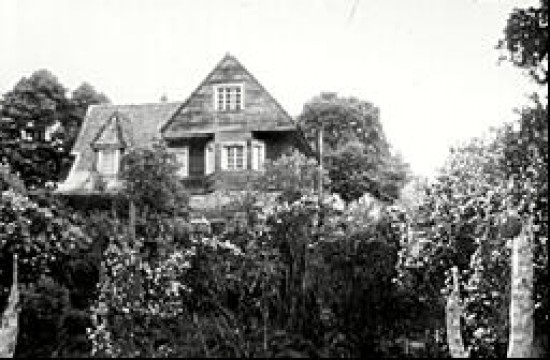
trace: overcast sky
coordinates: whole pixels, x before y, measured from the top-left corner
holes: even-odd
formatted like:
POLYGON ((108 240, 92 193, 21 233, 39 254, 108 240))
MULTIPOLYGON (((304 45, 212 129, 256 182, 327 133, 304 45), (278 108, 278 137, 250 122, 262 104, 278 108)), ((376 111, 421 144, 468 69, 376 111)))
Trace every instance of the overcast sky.
POLYGON ((442 163, 448 148, 455 141, 482 134, 489 127, 514 118, 512 108, 526 103, 525 95, 535 88, 519 71, 507 64, 497 65, 499 52, 493 48, 502 35, 508 14, 516 6, 524 6, 534 1, 504 0, 359 0, 354 7, 355 0, 123 0, 0 0, 0 92, 5 93, 22 77, 42 67, 52 71, 67 88, 73 89, 83 81, 89 82, 116 103, 157 102, 164 93, 170 101, 183 101, 227 51, 236 56, 293 116, 298 116, 305 102, 322 91, 334 91, 343 96, 354 96, 374 103, 381 111, 381 120, 390 141, 419 174, 430 175, 442 163))

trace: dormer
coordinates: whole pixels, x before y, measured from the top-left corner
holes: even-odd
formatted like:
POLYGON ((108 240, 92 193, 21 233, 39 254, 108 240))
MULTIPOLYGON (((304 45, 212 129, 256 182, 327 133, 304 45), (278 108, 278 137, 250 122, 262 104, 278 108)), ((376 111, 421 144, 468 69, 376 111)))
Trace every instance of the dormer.
POLYGON ((91 144, 92 148, 96 154, 95 170, 103 176, 110 177, 116 177, 119 171, 121 156, 125 149, 129 147, 130 143, 129 134, 126 133, 123 124, 126 120, 122 114, 115 112, 109 119, 100 129, 91 144))

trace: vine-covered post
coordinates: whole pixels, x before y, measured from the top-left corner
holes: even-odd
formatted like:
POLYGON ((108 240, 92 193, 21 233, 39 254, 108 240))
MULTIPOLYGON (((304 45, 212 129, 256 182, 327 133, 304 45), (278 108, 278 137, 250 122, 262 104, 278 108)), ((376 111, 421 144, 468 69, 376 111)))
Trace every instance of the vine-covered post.
POLYGON ((18 259, 17 254, 13 254, 13 280, 10 295, 8 300, 8 304, 0 319, 0 358, 13 358, 18 336, 18 315, 20 310, 19 305, 18 269, 17 266, 18 259))
POLYGON ((533 239, 532 220, 528 220, 530 221, 524 226, 519 235, 513 238, 512 243, 511 266, 511 292, 510 315, 510 336, 507 357, 518 358, 524 358, 531 357, 533 344, 534 332, 534 324, 533 317, 534 311, 533 288, 533 277, 534 273, 533 264, 533 239))
POLYGON ((468 358, 468 353, 465 349, 462 336, 461 329, 462 306, 460 298, 459 283, 458 268, 455 266, 451 269, 452 273, 452 288, 447 301, 446 312, 447 335, 447 339, 450 353, 453 358, 468 358))

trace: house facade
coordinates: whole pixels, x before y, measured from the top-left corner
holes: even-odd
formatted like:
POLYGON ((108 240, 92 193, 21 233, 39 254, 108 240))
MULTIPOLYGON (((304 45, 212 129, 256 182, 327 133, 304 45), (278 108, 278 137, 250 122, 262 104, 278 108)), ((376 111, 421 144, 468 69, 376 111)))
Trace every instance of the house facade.
POLYGON ((122 186, 118 177, 121 156, 131 148, 145 146, 159 139, 164 139, 169 149, 174 152, 180 165, 179 173, 184 184, 192 196, 192 204, 206 201, 207 197, 219 190, 238 191, 244 189, 250 176, 261 170, 266 159, 274 160, 284 152, 293 148, 312 156, 312 150, 294 121, 280 105, 244 67, 235 57, 227 54, 214 68, 184 102, 129 105, 114 105, 106 104, 90 106, 72 151, 75 159, 68 177, 58 188, 58 193, 66 195, 90 195, 102 193, 116 193, 122 186))

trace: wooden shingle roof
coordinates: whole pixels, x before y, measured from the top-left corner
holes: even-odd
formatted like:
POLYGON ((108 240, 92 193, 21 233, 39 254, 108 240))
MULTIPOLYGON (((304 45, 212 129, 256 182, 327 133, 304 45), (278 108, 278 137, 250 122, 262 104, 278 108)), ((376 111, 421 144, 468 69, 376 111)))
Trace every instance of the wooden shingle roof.
POLYGON ((93 154, 92 145, 93 141, 97 139, 103 130, 114 115, 118 116, 120 129, 126 140, 131 141, 132 145, 138 146, 145 145, 160 137, 159 129, 174 113, 182 103, 174 102, 172 103, 160 103, 128 105, 92 105, 88 110, 80 132, 72 152, 78 155, 75 166, 75 170, 91 170, 93 163, 93 154))
POLYGON ((93 105, 89 107, 71 154, 75 155, 74 163, 66 180, 58 186, 58 193, 89 193, 92 189, 91 179, 95 164, 94 146, 111 139, 121 142, 122 147, 145 146, 160 138, 160 127, 173 116, 174 112, 182 105, 182 102, 162 103, 127 105, 113 105, 109 104, 93 105))

